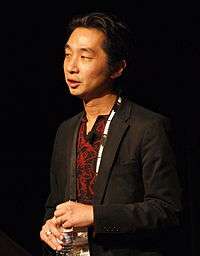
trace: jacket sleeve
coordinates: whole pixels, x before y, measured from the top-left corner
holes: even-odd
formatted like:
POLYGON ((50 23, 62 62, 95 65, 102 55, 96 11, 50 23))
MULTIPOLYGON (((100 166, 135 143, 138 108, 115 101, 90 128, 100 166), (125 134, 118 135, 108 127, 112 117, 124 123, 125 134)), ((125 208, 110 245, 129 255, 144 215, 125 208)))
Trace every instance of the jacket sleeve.
POLYGON ((168 136, 168 131, 169 125, 167 124, 165 119, 157 119, 147 125, 143 133, 139 148, 140 163, 141 165, 144 190, 144 196, 143 201, 129 204, 99 205, 94 205, 94 225, 95 233, 133 233, 137 231, 157 230, 171 226, 175 226, 179 224, 179 213, 181 208, 180 201, 181 192, 177 175, 174 153, 168 136))
POLYGON ((46 202, 45 207, 45 211, 44 222, 49 219, 53 217, 56 206, 60 203, 59 197, 58 184, 56 172, 56 168, 59 156, 59 146, 61 139, 63 127, 63 125, 61 124, 57 131, 54 143, 52 156, 51 160, 50 173, 50 193, 46 202))

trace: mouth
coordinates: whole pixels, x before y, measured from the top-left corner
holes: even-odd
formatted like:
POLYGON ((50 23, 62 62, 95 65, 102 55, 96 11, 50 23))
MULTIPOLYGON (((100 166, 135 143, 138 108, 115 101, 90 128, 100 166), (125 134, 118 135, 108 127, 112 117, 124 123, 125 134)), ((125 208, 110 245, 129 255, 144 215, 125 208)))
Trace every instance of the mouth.
POLYGON ((70 86, 68 87, 75 88, 78 86, 79 86, 80 82, 75 80, 69 79, 67 79, 67 84, 70 86))

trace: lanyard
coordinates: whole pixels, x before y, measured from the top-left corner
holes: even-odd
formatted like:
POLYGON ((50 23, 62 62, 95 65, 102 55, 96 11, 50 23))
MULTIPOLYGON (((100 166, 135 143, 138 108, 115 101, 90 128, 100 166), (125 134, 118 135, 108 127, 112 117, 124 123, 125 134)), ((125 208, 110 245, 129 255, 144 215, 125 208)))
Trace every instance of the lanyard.
MULTIPOLYGON (((111 112, 112 113, 110 113, 105 126, 104 131, 102 136, 103 136, 101 144, 99 148, 98 154, 97 156, 96 171, 96 175, 98 174, 101 160, 102 158, 103 151, 107 137, 110 125, 111 122, 116 112, 116 108, 113 108, 111 112)), ((117 108, 118 110, 118 106, 121 104, 122 98, 120 97, 118 97, 117 104, 117 108)))

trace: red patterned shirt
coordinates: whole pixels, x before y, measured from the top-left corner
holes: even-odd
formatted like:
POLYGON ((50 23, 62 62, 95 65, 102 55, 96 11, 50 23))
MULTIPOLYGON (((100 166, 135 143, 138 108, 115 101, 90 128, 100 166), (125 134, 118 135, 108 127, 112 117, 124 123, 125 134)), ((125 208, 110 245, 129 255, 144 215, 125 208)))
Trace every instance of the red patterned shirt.
POLYGON ((99 115, 91 131, 87 136, 86 132, 86 128, 87 120, 86 116, 83 117, 81 123, 79 130, 78 138, 77 143, 77 157, 76 161, 77 179, 77 198, 78 202, 87 204, 91 204, 94 194, 94 186, 96 175, 96 164, 98 152, 100 146, 103 133, 106 123, 108 115, 99 115))

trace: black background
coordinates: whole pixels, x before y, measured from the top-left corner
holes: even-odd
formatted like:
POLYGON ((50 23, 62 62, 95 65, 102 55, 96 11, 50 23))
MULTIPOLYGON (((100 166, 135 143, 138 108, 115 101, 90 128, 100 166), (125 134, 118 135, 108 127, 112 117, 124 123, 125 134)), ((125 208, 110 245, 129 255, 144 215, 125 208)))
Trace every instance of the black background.
POLYGON ((42 4, 31 1, 24 3, 9 3, 1 7, 1 84, 0 88, 1 120, 0 152, 1 184, 0 188, 1 204, 0 228, 19 244, 34 255, 41 255, 39 236, 44 209, 44 204, 49 191, 49 166, 53 142, 57 127, 62 121, 79 112, 82 106, 80 101, 71 97, 66 89, 62 67, 67 22, 73 14, 86 13, 92 11, 101 11, 112 12, 118 15, 127 22, 136 35, 136 67, 124 83, 128 94, 137 103, 170 117, 175 129, 177 141, 176 149, 180 177, 184 192, 183 233, 180 237, 176 237, 177 247, 181 255, 197 255, 199 243, 198 217, 199 203, 198 196, 200 191, 199 187, 200 137, 199 133, 200 127, 200 108, 198 88, 200 80, 199 75, 199 68, 200 52, 199 48, 200 38, 198 5, 192 2, 185 4, 181 2, 172 3, 164 1, 134 1, 130 4, 111 2, 105 4, 101 3, 88 3, 84 1, 62 4, 58 2, 42 4))

